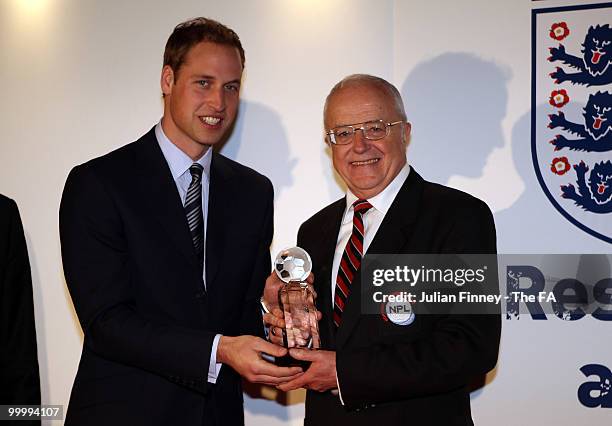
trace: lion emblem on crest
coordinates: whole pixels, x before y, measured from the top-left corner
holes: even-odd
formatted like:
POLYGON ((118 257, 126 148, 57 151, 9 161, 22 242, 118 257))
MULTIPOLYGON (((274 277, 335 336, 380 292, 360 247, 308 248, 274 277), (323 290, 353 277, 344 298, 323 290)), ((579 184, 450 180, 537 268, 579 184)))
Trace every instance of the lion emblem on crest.
POLYGON ((583 161, 573 167, 577 176, 576 184, 579 191, 571 184, 561 186, 562 193, 562 197, 573 200, 575 204, 590 212, 599 213, 608 213, 612 212, 612 161, 608 161, 596 163, 591 171, 587 183, 586 174, 589 168, 583 161))
POLYGON ((608 84, 612 82, 612 28, 607 24, 590 27, 582 44, 582 57, 575 56, 567 53, 563 44, 559 44, 559 47, 550 48, 550 57, 547 59, 552 62, 559 61, 579 71, 575 73, 568 73, 558 66, 550 75, 558 84, 568 81, 574 84, 592 86, 596 86, 608 84))
POLYGON ((603 152, 612 150, 612 94, 605 92, 599 92, 590 95, 587 103, 583 110, 584 124, 575 123, 567 120, 563 112, 559 112, 549 115, 550 122, 548 126, 550 129, 558 128, 578 136, 578 139, 569 139, 562 135, 557 135, 550 143, 554 145, 556 151, 566 148, 572 150, 592 152, 603 152))

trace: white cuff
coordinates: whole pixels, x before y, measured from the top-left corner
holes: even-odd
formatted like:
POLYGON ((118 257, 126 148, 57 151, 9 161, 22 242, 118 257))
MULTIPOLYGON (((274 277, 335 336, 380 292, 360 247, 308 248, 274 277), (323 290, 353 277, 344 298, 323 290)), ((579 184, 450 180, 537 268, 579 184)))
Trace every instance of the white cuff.
POLYGON ((217 334, 214 339, 212 346, 210 359, 208 373, 208 382, 215 384, 221 368, 222 364, 216 362, 217 349, 221 335, 222 334, 217 334))
POLYGON ((262 316, 262 322, 264 333, 266 340, 269 340, 269 335, 270 329, 263 319, 263 317, 266 313, 270 313, 269 309, 265 303, 263 296, 260 299, 260 305, 262 316))
MULTIPOLYGON (((342 397, 339 382, 337 371, 337 368, 336 370, 336 374, 337 390, 337 394, 339 397, 340 401, 343 406, 345 405, 343 400, 342 397)), ((332 393, 334 393, 333 390, 332 393)))

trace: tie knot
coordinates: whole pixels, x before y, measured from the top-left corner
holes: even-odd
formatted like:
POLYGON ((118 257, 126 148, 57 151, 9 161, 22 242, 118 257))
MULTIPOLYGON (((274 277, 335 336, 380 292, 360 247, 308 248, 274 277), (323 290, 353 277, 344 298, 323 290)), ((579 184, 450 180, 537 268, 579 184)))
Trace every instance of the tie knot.
POLYGON ((191 174, 192 178, 193 181, 197 181, 201 180, 202 175, 203 171, 203 166, 198 163, 194 163, 190 166, 189 170, 191 174))
POLYGON ((362 214, 364 213, 371 208, 372 208, 372 205, 365 199, 359 199, 353 203, 354 212, 357 214, 357 213, 362 214))

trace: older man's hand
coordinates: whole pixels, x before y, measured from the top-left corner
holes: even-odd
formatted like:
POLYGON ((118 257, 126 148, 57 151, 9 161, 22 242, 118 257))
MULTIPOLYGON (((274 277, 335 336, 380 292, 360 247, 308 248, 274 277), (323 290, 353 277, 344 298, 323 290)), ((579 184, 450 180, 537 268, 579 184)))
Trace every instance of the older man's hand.
POLYGON ((294 358, 298 360, 312 362, 306 372, 288 381, 277 386, 277 388, 284 391, 288 391, 300 388, 304 388, 322 392, 331 389, 337 389, 336 366, 336 355, 334 351, 316 350, 290 349, 289 353, 294 358))
MULTIPOLYGON (((278 276, 273 270, 272 272, 266 280, 263 296, 263 301, 268 309, 268 310, 272 311, 274 308, 279 306, 278 297, 278 293, 281 287, 285 284, 278 276)), ((310 273, 306 280, 316 300, 317 295, 313 287, 314 279, 314 274, 310 273)))

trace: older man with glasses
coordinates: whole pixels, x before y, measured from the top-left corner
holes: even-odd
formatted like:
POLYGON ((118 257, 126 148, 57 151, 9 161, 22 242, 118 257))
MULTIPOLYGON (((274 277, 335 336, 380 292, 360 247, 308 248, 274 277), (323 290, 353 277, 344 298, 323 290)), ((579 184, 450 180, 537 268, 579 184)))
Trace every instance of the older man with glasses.
MULTIPOLYGON (((293 358, 312 363, 303 375, 279 386, 283 390, 307 388, 305 425, 372 425, 381 420, 396 424, 439 425, 472 425, 468 386, 473 379, 491 370, 496 365, 500 334, 500 318, 496 316, 468 315, 418 315, 408 324, 389 321, 381 315, 362 315, 360 299, 361 273, 360 265, 363 254, 496 253, 496 237, 492 214, 485 203, 465 193, 426 181, 406 162, 406 150, 411 131, 398 90, 384 79, 368 75, 352 75, 337 83, 326 99, 324 111, 327 143, 331 146, 333 165, 348 187, 346 196, 321 210, 301 226, 298 235, 298 245, 310 253, 313 261, 314 283, 322 316, 319 326, 323 350, 290 349, 293 358)), ((283 320, 267 313, 265 319, 272 328, 272 336, 278 335, 283 320)), ((264 302, 273 303, 273 285, 270 277, 264 302)))

